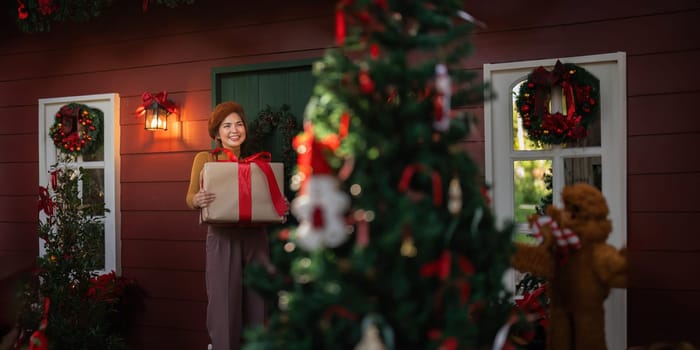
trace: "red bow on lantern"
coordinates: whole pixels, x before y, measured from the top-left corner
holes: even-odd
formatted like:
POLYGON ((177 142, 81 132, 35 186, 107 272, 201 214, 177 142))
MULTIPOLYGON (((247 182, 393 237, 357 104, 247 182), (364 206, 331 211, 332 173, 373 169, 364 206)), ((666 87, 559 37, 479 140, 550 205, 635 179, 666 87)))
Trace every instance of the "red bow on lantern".
POLYGON ((153 103, 155 102, 161 107, 165 109, 170 113, 176 113, 177 111, 176 105, 170 100, 167 99, 167 91, 163 91, 154 95, 148 92, 144 92, 142 95, 142 104, 135 110, 134 114, 138 117, 144 114, 146 109, 153 103))

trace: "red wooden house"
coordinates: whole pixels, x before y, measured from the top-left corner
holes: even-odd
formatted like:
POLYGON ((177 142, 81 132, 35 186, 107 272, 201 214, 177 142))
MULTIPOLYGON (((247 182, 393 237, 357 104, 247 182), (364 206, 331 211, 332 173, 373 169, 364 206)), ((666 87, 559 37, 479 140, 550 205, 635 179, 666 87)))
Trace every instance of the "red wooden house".
MULTIPOLYGON (((192 5, 170 9, 153 5, 144 13, 139 4, 116 4, 94 21, 55 25, 50 33, 21 34, 10 16, 4 18, 0 40, 0 176, 0 278, 6 278, 27 267, 38 252, 36 200, 38 185, 46 185, 46 169, 51 159, 50 142, 46 140, 47 120, 61 104, 76 100, 102 105, 107 119, 104 158, 84 163, 103 173, 105 196, 113 206, 107 266, 138 282, 147 292, 145 313, 138 319, 134 349, 205 349, 208 342, 205 326, 204 249, 205 229, 184 202, 193 154, 210 147, 205 123, 212 106, 223 99, 239 99, 252 117, 266 105, 278 106, 286 102, 299 119, 311 90, 310 64, 334 44, 334 3, 308 0, 284 1, 232 1, 198 0, 192 5), (132 112, 142 104, 142 93, 166 91, 180 113, 170 116, 168 131, 148 132, 132 112)), ((507 93, 537 65, 552 66, 557 59, 576 63, 599 75, 604 88, 600 100, 611 108, 602 117, 615 122, 601 125, 601 140, 594 154, 544 155, 561 161, 566 171, 566 158, 590 158, 602 175, 603 192, 610 201, 615 229, 613 244, 627 246, 631 264, 629 288, 616 294, 608 309, 608 336, 611 350, 660 341, 700 340, 693 321, 700 311, 700 243, 694 223, 700 219, 700 119, 695 117, 693 101, 699 100, 700 63, 700 4, 695 0, 657 1, 503 1, 465 1, 465 10, 486 24, 473 35, 476 52, 463 62, 463 68, 478 71, 496 87, 497 97, 483 105, 465 106, 481 118, 472 137, 463 144, 482 167, 485 177, 492 182, 497 211, 505 218, 513 208, 508 187, 501 187, 502 180, 513 179, 512 164, 520 156, 498 145, 512 144, 512 136, 500 137, 502 113, 513 109, 507 93)))

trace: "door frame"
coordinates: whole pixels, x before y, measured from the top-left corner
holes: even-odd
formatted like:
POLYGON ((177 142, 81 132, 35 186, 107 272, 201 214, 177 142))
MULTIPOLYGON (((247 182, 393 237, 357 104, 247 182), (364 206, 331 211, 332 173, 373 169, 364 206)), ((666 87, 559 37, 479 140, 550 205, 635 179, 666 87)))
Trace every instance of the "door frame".
MULTIPOLYGON (((496 125, 494 117, 512 110, 512 100, 510 92, 515 82, 521 80, 498 81, 499 77, 508 76, 524 80, 529 72, 540 66, 552 68, 558 59, 563 62, 592 67, 601 64, 613 64, 612 73, 608 80, 604 85, 601 78, 601 156, 603 167, 602 185, 610 211, 609 216, 613 223, 613 231, 607 241, 618 248, 626 244, 627 232, 627 126, 626 55, 623 51, 614 53, 513 62, 494 64, 483 64, 484 80, 490 83, 497 96, 505 96, 505 101, 497 97, 484 103, 485 141, 485 177, 487 182, 493 186, 493 197, 492 204, 495 214, 501 221, 512 218, 513 193, 512 189, 513 165, 510 161, 510 173, 506 171, 509 165, 501 164, 510 159, 512 139, 512 126, 496 125), (504 187, 500 185, 509 181, 512 185, 504 187), (508 90, 502 92, 503 84, 507 84, 508 90), (507 143, 503 138, 510 134, 507 143), (613 116, 604 120, 605 115, 613 116)), ((605 329, 609 349, 627 349, 627 295, 625 289, 613 289, 605 303, 605 329)), ((554 203, 559 204, 560 189, 555 181, 553 192, 554 203)), ((514 280, 512 273, 506 277, 506 284, 514 290, 514 280)))

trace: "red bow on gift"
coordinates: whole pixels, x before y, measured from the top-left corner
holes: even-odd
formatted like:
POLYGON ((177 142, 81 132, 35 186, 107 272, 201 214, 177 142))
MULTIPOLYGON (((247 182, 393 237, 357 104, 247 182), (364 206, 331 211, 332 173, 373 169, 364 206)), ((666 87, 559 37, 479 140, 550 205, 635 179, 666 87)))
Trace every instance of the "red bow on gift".
POLYGON ((241 222, 250 222, 252 215, 252 210, 251 193, 252 189, 250 163, 255 163, 263 173, 265 175, 273 204, 278 215, 282 217, 289 207, 276 183, 275 176, 269 164, 272 155, 268 152, 260 152, 244 158, 239 158, 230 150, 223 148, 216 148, 210 153, 215 154, 222 152, 226 153, 228 160, 219 160, 219 162, 235 162, 239 163, 238 175, 240 215, 241 222))
POLYGON ((145 113, 145 111, 151 104, 155 102, 161 107, 165 109, 170 113, 176 113, 177 111, 176 105, 170 100, 167 99, 167 91, 163 91, 154 95, 148 92, 144 92, 142 95, 142 104, 138 107, 134 113, 138 117, 145 113))

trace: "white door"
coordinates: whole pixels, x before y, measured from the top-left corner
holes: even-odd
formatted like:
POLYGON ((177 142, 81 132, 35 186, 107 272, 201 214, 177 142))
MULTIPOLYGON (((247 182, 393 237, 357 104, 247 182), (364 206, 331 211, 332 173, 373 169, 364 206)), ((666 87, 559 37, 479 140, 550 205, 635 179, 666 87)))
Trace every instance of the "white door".
MULTIPOLYGON (((623 52, 609 54, 484 65, 484 79, 490 82, 497 97, 485 103, 486 179, 492 188, 493 208, 500 222, 514 220, 518 225, 518 232, 527 232, 525 217, 545 202, 545 194, 549 193, 554 205, 560 206, 560 194, 563 186, 577 182, 588 182, 600 188, 608 201, 613 228, 609 243, 621 248, 626 243, 626 185, 626 56, 623 52), (558 60, 564 63, 573 63, 585 69, 599 80, 600 97, 599 101, 600 115, 589 127, 589 134, 584 140, 563 146, 539 146, 527 141, 527 134, 523 131, 521 119, 514 107, 514 98, 520 85, 535 68, 542 66, 550 71, 558 60), (546 185, 550 185, 552 190, 547 190, 546 185)), ((626 292, 615 288, 606 302, 606 334, 609 349, 626 349, 626 292)), ((552 92, 551 112, 561 111, 561 90, 552 92)), ((515 274, 511 273, 505 279, 512 289, 515 284, 515 274)))
MULTIPOLYGON (((39 144, 39 186, 48 186, 50 179, 49 172, 52 166, 57 165, 59 151, 49 135, 49 130, 56 121, 56 114, 62 106, 72 103, 83 104, 91 108, 98 109, 103 113, 103 128, 101 142, 93 153, 86 155, 78 155, 72 163, 60 165, 72 168, 82 168, 84 172, 88 172, 101 190, 95 195, 96 199, 102 200, 109 211, 105 214, 104 223, 105 227, 104 246, 104 264, 100 267, 98 272, 105 273, 113 270, 120 274, 120 251, 119 220, 120 216, 119 197, 119 94, 98 94, 88 95, 42 99, 38 100, 39 130, 38 138, 39 144)), ((44 254, 43 240, 39 240, 39 253, 44 254)))

